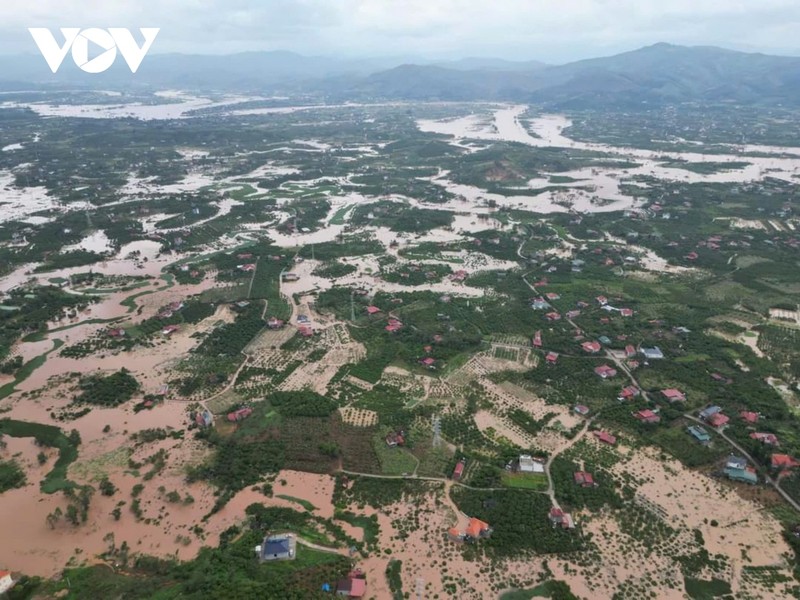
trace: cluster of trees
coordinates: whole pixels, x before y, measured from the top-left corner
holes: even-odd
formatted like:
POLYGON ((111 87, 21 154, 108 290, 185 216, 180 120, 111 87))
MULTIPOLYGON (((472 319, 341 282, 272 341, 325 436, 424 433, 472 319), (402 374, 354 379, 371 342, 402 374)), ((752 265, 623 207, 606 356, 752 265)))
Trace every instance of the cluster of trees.
POLYGON ((195 351, 200 354, 211 357, 223 356, 235 356, 241 353, 247 345, 264 326, 264 322, 261 316, 261 306, 250 305, 240 312, 232 323, 228 323, 216 328, 207 336, 195 351))
POLYGON ((140 387, 138 381, 123 367, 121 370, 107 376, 99 375, 90 376, 82 379, 79 385, 81 393, 75 398, 75 402, 95 404, 103 406, 117 406, 131 399, 140 387))

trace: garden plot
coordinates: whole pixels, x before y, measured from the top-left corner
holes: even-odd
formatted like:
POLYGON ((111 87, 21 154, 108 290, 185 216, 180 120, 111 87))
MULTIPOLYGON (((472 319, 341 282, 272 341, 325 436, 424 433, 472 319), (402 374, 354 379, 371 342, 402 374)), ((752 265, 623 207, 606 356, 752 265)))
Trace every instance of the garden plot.
POLYGON ((781 537, 781 525, 776 519, 751 502, 744 499, 730 486, 698 472, 687 469, 676 460, 663 460, 654 450, 646 449, 629 454, 628 460, 621 461, 612 467, 612 472, 621 476, 632 476, 642 481, 637 492, 645 499, 671 516, 674 521, 689 529, 701 530, 708 553, 726 555, 732 562, 741 561, 742 566, 763 566, 784 565, 785 555, 790 550, 781 537))
POLYGON ((280 390, 297 390, 305 388, 310 388, 319 393, 324 395, 331 380, 343 365, 360 362, 366 355, 366 351, 363 345, 357 342, 341 343, 339 336, 334 328, 328 328, 323 331, 319 342, 315 348, 327 350, 321 359, 314 361, 308 360, 308 355, 302 358, 303 363, 290 374, 280 386, 280 390))
POLYGON ((480 410, 475 414, 474 419, 476 425, 483 434, 498 441, 498 437, 502 437, 514 444, 522 448, 529 448, 533 446, 535 438, 496 414, 485 410, 480 410))
POLYGON ((360 427, 370 427, 376 425, 378 422, 378 414, 374 411, 366 409, 361 409, 350 407, 340 407, 339 412, 343 422, 349 425, 360 427))

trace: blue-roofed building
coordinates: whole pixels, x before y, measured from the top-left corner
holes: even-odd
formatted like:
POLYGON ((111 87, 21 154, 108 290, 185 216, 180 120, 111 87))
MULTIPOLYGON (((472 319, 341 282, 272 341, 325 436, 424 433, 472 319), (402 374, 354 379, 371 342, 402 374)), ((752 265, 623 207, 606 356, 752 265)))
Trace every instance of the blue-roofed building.
POLYGON ((699 417, 704 420, 707 420, 714 415, 722 411, 721 407, 715 405, 707 407, 699 413, 699 417))
POLYGON ((726 461, 726 469, 737 469, 742 470, 747 467, 747 461, 745 458, 736 456, 731 454, 726 461))
POLYGON ((740 469, 736 468, 726 468, 724 470, 725 475, 731 480, 751 484, 758 484, 758 479, 757 474, 752 470, 744 468, 740 469))
POLYGON ((710 442, 711 438, 707 431, 702 427, 697 425, 693 425, 688 427, 688 432, 698 441, 703 444, 707 444, 710 442))
POLYGON ((265 537, 261 545, 256 547, 256 551, 261 561, 286 560, 295 558, 295 548, 296 542, 294 536, 286 534, 284 535, 277 535, 265 537))
POLYGON ((663 359, 664 357, 663 353, 659 347, 655 346, 651 348, 641 348, 641 352, 646 359, 650 360, 663 359))
POLYGON ((605 336, 601 336, 597 339, 604 345, 609 345, 613 342, 612 341, 609 337, 605 336))

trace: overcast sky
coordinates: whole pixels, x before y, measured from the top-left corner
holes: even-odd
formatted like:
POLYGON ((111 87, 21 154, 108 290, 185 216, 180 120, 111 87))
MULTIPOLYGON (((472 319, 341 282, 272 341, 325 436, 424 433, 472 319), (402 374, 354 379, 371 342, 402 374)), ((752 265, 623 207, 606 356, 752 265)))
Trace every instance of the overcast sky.
POLYGON ((536 59, 554 63, 619 52, 662 41, 690 45, 716 45, 741 50, 800 55, 800 0, 137 0, 0 0, 0 54, 37 52, 27 27, 161 27, 160 33, 150 52, 227 53, 249 50, 290 50, 302 53, 347 56, 401 56, 437 59, 470 56, 490 56, 514 59, 536 59))

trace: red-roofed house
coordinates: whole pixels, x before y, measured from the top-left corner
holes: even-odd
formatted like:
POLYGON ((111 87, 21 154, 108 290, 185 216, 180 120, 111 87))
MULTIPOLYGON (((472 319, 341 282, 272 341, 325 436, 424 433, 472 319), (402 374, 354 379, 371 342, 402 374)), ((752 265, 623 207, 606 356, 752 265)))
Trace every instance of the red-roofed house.
POLYGON ((728 423, 731 420, 728 416, 721 413, 717 413, 712 415, 707 419, 707 423, 714 427, 720 427, 728 423))
POLYGON ((11 572, 4 570, 0 570, 0 594, 3 594, 8 591, 14 586, 14 582, 11 576, 11 572))
POLYGON ((637 352, 635 347, 634 346, 629 344, 630 345, 626 345, 625 350, 625 354, 626 358, 631 358, 635 356, 636 356, 637 352))
POLYGON ((741 418, 747 423, 754 424, 758 422, 759 417, 758 413, 753 412, 749 411, 741 411, 740 414, 741 418))
POLYGON ((252 263, 241 265, 240 264, 237 268, 241 271, 246 272, 254 272, 256 269, 256 265, 252 263))
POLYGON ((693 260, 691 261, 698 260, 696 259, 700 256, 694 251, 693 251, 686 255, 687 260, 693 260))
POLYGON ((476 518, 471 518, 465 532, 467 536, 476 539, 490 535, 491 531, 491 527, 486 523, 476 518))
POLYGON ((452 479, 457 481, 462 477, 465 466, 465 459, 461 459, 456 465, 452 475, 452 479))
POLYGON ((596 296, 596 301, 602 306, 606 305, 608 303, 608 299, 604 296, 598 296, 597 298, 596 296))
POLYGON ((381 309, 373 305, 371 305, 366 307, 366 310, 368 314, 373 315, 378 313, 381 312, 381 309))
POLYGON ((120 328, 113 328, 107 330, 107 334, 109 337, 116 338, 120 338, 125 336, 126 335, 126 331, 124 329, 120 328))
POLYGON ((582 349, 589 353, 598 353, 601 349, 601 344, 597 341, 588 341, 581 344, 582 349))
POLYGON ((546 362, 549 364, 556 364, 559 356, 559 354, 554 352, 548 352, 545 358, 546 358, 546 362))
POLYGON ((633 309, 627 308, 623 308, 620 310, 620 314, 624 317, 632 317, 634 313, 633 309))
POLYGON ((594 431, 593 434, 598 440, 602 442, 612 446, 616 444, 616 437, 604 431, 594 431))
POLYGON ((538 348, 542 346, 541 332, 540 330, 535 332, 532 342, 533 346, 538 348))
POLYGON ((771 465, 773 468, 790 469, 800 465, 800 463, 792 457, 788 455, 784 454, 773 454, 771 458, 771 465))
POLYGON ((684 393, 677 389, 673 388, 661 390, 662 395, 666 398, 671 402, 681 401, 685 401, 686 397, 684 393))
POLYGON ((244 407, 232 412, 227 415, 227 420, 230 422, 238 422, 248 417, 253 412, 252 408, 248 407, 244 407))
POLYGON ((777 436, 772 433, 754 432, 750 434, 750 438, 759 441, 763 444, 772 446, 776 446, 780 445, 777 436))
POLYGON ((588 415, 590 411, 589 407, 582 405, 578 404, 580 405, 576 405, 573 409, 574 412, 583 416, 584 416, 588 415))
POLYGON ((306 326, 302 326, 298 327, 298 332, 299 332, 301 336, 305 337, 309 337, 313 336, 313 331, 310 327, 306 326))
POLYGON ((366 579, 350 576, 348 578, 341 580, 337 583, 336 591, 337 595, 352 598, 360 598, 364 596, 366 592, 366 579))
POLYGON ((267 324, 269 329, 279 329, 284 326, 284 321, 277 318, 273 316, 268 319, 267 324))
POLYGON ((179 326, 172 324, 174 325, 169 325, 165 326, 162 330, 162 334, 166 336, 168 336, 175 332, 179 330, 179 326))
POLYGON ((574 474, 574 479, 575 483, 583 487, 593 487, 595 484, 592 474, 585 472, 581 471, 574 474))
POLYGON ((550 292, 545 294, 545 297, 549 300, 553 301, 558 300, 560 299, 560 295, 556 293, 552 292, 550 292))
POLYGON ((594 372, 599 376, 604 379, 612 378, 617 375, 617 371, 608 365, 602 365, 594 369, 594 372))
POLYGON ((559 526, 566 529, 574 528, 574 523, 570 514, 564 512, 561 508, 554 507, 550 510, 548 518, 554 526, 559 526))
POLYGON ((419 360, 420 363, 425 366, 430 368, 434 366, 436 362, 434 358, 430 357, 426 357, 419 360))
POLYGON ((566 316, 568 319, 572 319, 577 317, 580 316, 581 312, 580 310, 575 309, 566 312, 566 316))
POLYGON ((651 424, 660 422, 660 416, 649 409, 643 409, 634 414, 634 417, 641 421, 645 423, 651 424))
POLYGON ((636 397, 640 395, 640 390, 634 386, 625 386, 621 391, 617 399, 624 400, 629 400, 636 397))
POLYGON ((550 312, 545 315, 545 316, 548 320, 549 321, 557 321, 561 319, 561 317, 560 313, 556 312, 550 312))

